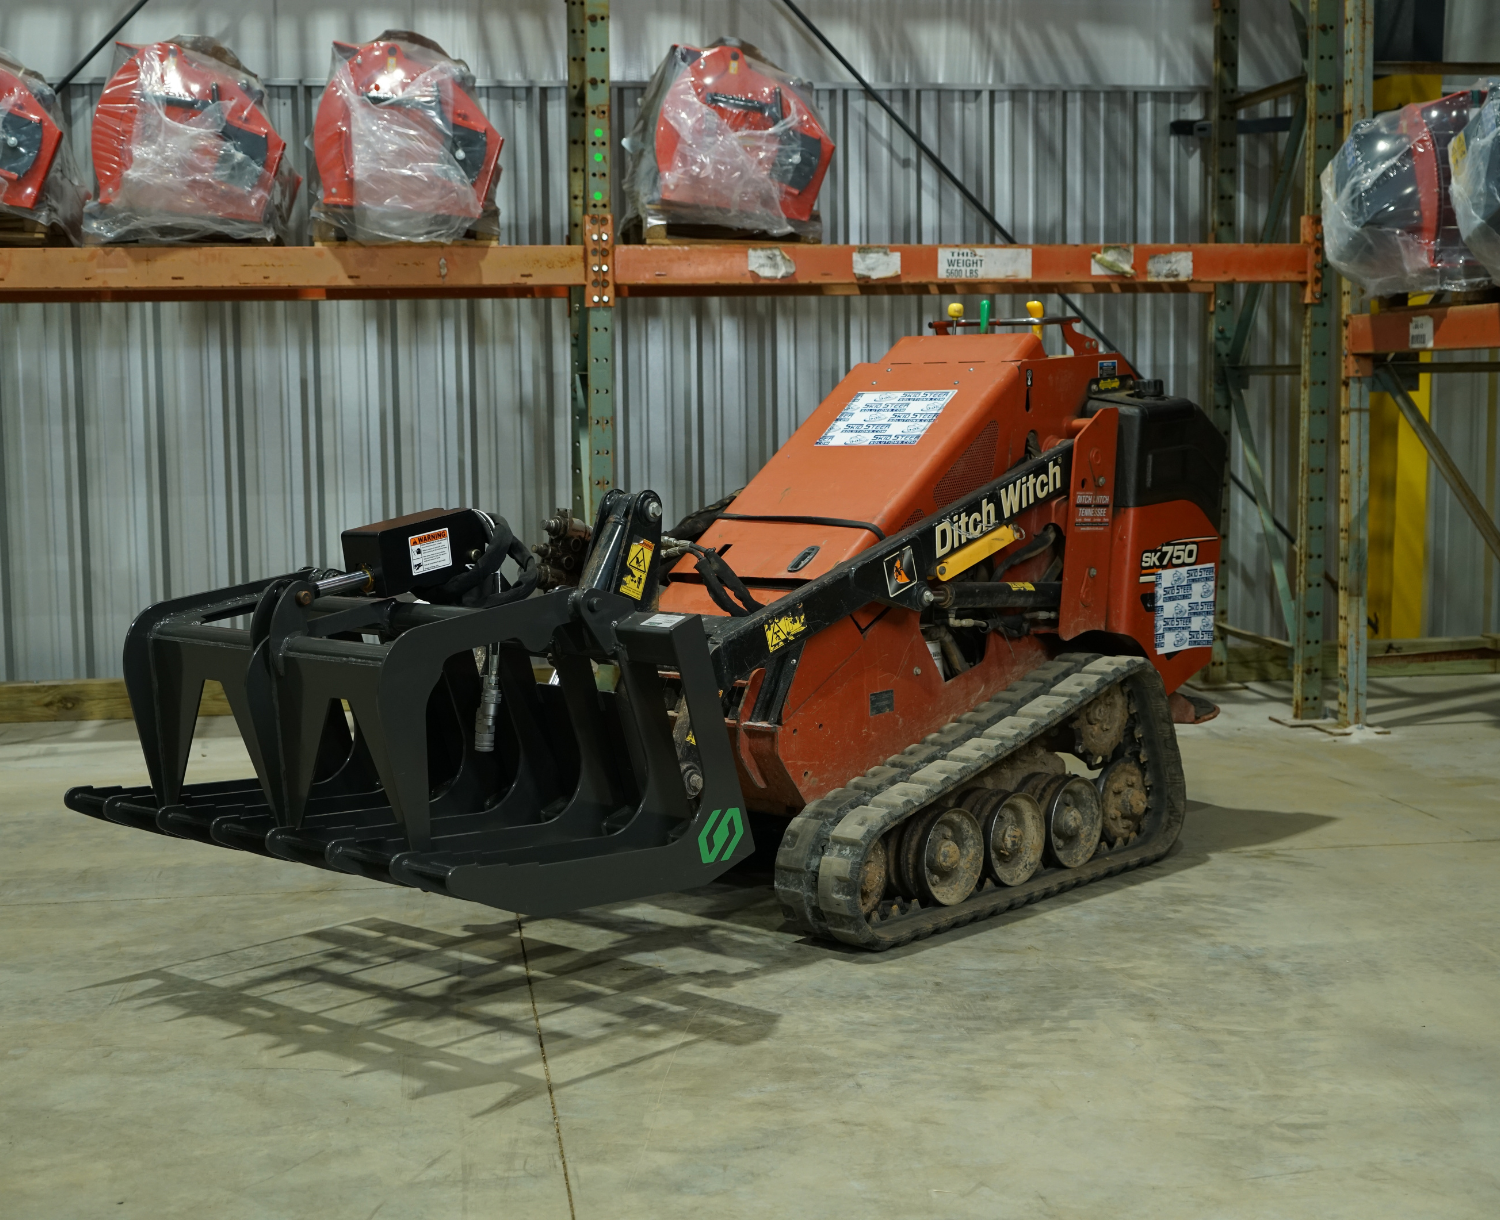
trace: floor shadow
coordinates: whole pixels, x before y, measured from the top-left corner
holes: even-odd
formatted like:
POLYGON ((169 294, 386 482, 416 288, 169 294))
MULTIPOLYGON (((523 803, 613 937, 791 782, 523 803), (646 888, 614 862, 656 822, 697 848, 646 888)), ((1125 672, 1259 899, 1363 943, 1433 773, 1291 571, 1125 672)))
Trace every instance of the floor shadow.
POLYGON ((209 1019, 285 1057, 316 1054, 347 1064, 353 1072, 398 1073, 412 1098, 497 1086, 502 1095, 479 1113, 508 1109, 546 1093, 538 1062, 529 969, 544 1027, 554 1086, 560 1091, 674 1052, 686 1042, 747 1046, 771 1037, 783 1014, 717 995, 740 981, 835 959, 872 968, 1002 928, 1065 904, 1090 901, 1200 864, 1220 852, 1284 841, 1332 820, 1316 814, 1229 809, 1193 802, 1179 843, 1163 861, 889 953, 878 954, 807 940, 785 925, 765 867, 775 852, 762 852, 709 887, 524 923, 525 958, 515 920, 507 915, 451 933, 379 917, 357 920, 95 983, 124 992, 127 1006, 162 1012, 169 1020, 209 1019))
MULTIPOLYGON (((1167 856, 1160 861, 937 936, 877 955, 849 946, 802 938, 799 942, 811 951, 875 964, 898 960, 1026 919, 1061 905, 1088 901, 1203 864, 1219 852, 1276 843, 1310 831, 1336 819, 1314 813, 1232 809, 1190 800, 1183 830, 1167 856)), ((761 927, 768 918, 784 933, 796 932, 780 920, 779 909, 771 912, 747 903, 742 911, 725 916, 731 923, 747 918, 761 927)), ((725 874, 719 884, 737 885, 745 889, 772 885, 771 876, 737 869, 725 874)))
MULTIPOLYGON (((480 1113, 509 1108, 543 1094, 527 964, 536 987, 555 1088, 562 1090, 674 1051, 684 1039, 663 1040, 691 1023, 691 1043, 753 1044, 771 1035, 781 1014, 734 1002, 713 992, 738 977, 801 965, 807 954, 783 939, 748 936, 732 922, 661 922, 621 909, 606 908, 525 924, 525 963, 514 918, 467 926, 460 935, 378 918, 359 920, 108 980, 95 987, 124 988, 128 1006, 159 1010, 174 1020, 208 1017, 286 1057, 317 1053, 347 1063, 354 1072, 398 1072, 412 1098, 497 1085, 504 1095, 480 1113), (600 1044, 640 1043, 639 1054, 615 1047, 598 1058, 607 1068, 571 1073, 569 1059, 600 1044)), ((735 914, 739 896, 733 891, 698 900, 680 895, 682 910, 702 906, 711 918, 735 914)))

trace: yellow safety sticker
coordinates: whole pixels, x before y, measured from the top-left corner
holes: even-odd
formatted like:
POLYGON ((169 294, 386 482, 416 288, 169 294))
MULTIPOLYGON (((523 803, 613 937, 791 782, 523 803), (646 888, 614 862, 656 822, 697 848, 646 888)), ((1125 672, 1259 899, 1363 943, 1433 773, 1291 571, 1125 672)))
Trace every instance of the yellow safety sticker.
POLYGON ((1035 587, 1033 583, 1027 582, 1006 582, 1009 588, 1013 591, 1034 591, 1035 587))
POLYGON ((805 632, 806 628, 805 612, 801 606, 770 621, 765 626, 768 651, 775 652, 805 632))
POLYGON ((654 545, 650 540, 643 540, 631 544, 627 558, 627 571, 618 592, 639 601, 644 595, 646 581, 654 545))

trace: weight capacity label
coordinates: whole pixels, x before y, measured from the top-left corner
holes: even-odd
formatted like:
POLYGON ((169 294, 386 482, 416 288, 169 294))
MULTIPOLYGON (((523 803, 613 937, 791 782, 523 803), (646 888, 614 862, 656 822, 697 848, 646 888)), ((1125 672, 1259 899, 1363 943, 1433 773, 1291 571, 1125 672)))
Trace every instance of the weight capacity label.
POLYGON ((817 441, 816 446, 913 445, 921 438, 956 392, 952 390, 925 391, 868 391, 857 393, 817 441))
POLYGON ((1031 278, 1032 252, 1029 247, 939 247, 937 279, 942 280, 978 280, 1027 279, 1031 278))
POLYGON ((1212 646, 1215 602, 1215 567, 1211 564, 1194 566, 1163 569, 1157 573, 1155 595, 1155 650, 1159 655, 1175 653, 1187 648, 1212 646))

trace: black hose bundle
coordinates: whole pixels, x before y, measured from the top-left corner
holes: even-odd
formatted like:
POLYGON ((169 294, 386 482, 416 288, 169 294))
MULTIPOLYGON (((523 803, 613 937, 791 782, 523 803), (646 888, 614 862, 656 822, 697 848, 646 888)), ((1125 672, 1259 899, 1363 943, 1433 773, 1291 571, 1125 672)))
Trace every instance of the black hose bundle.
POLYGON ((476 564, 441 585, 426 591, 425 599, 439 604, 460 605, 472 608, 490 608, 526 599, 537 586, 540 575, 539 560, 526 544, 514 535, 505 518, 497 515, 480 514, 490 536, 487 549, 476 564), (512 584, 499 571, 506 557, 514 561, 519 571, 518 579, 512 584))
POLYGON ((694 555, 696 568, 703 580, 708 593, 717 606, 733 617, 744 617, 763 607, 723 557, 714 550, 672 535, 664 535, 663 542, 668 548, 677 547, 694 555))

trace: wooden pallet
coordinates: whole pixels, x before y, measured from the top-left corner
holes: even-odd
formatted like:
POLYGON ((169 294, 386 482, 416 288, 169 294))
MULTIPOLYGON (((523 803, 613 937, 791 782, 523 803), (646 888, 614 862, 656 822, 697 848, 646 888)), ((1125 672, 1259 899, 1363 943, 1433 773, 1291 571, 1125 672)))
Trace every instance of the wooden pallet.
MULTIPOLYGON (((81 680, 42 682, 0 682, 0 723, 16 723, 116 719, 130 719, 132 712, 122 679, 85 679, 81 680)), ((198 715, 230 715, 230 709, 219 682, 210 681, 205 684, 198 715)))
MULTIPOLYGON (((482 247, 502 245, 498 234, 482 234, 471 228, 464 237, 452 242, 394 242, 390 241, 370 242, 350 238, 345 228, 327 219, 315 218, 309 221, 310 243, 315 246, 333 246, 346 245, 360 247, 399 244, 422 245, 456 245, 482 247)), ((498 226, 498 211, 491 210, 481 218, 481 223, 498 226)), ((326 207, 326 212, 335 210, 326 207)))
POLYGON ((793 222, 794 232, 784 235, 683 222, 664 214, 655 213, 644 218, 634 217, 621 230, 621 240, 626 244, 678 246, 740 244, 822 244, 822 226, 820 214, 814 211, 811 222, 793 222))
POLYGON ((44 225, 34 220, 8 213, 0 213, 0 246, 11 247, 71 247, 74 243, 64 228, 60 224, 44 225))

